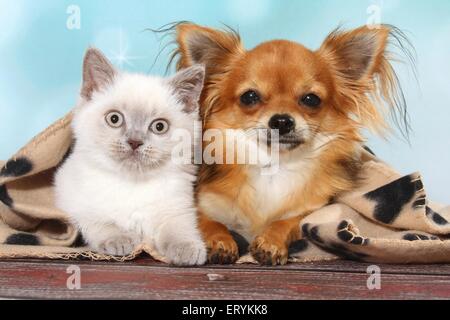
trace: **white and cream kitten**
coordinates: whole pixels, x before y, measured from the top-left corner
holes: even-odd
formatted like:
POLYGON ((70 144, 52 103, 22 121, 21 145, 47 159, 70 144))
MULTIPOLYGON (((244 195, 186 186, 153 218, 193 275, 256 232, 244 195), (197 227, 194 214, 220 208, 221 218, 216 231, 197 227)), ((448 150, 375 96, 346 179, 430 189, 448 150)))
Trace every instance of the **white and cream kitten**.
POLYGON ((95 49, 89 49, 84 60, 83 83, 80 102, 74 113, 73 128, 75 143, 72 153, 57 172, 55 179, 57 207, 69 214, 72 220, 79 228, 90 247, 99 252, 119 256, 128 255, 141 243, 151 244, 174 265, 200 265, 206 262, 206 248, 197 227, 197 219, 194 198, 194 186, 196 171, 195 165, 182 165, 172 160, 172 150, 178 142, 171 138, 174 130, 185 129, 194 137, 195 123, 198 119, 198 104, 204 80, 204 67, 196 66, 185 70, 168 79, 116 71, 102 53, 95 49))

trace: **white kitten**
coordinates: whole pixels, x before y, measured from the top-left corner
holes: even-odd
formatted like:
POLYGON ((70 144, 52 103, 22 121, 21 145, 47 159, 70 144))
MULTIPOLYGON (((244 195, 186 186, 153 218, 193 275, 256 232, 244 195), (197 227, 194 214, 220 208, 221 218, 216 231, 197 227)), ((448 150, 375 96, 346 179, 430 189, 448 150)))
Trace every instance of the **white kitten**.
POLYGON ((75 145, 72 153, 58 171, 55 178, 57 207, 69 214, 73 221, 80 229, 88 244, 97 251, 108 254, 121 256, 130 254, 136 246, 143 242, 151 244, 173 264, 182 265, 198 265, 206 262, 206 249, 198 230, 193 187, 196 171, 195 165, 177 165, 171 158, 173 148, 178 142, 171 138, 175 129, 187 129, 194 136, 195 123, 198 119, 198 103, 204 80, 204 68, 200 66, 191 67, 169 79, 117 72, 99 50, 89 49, 84 60, 83 85, 79 106, 75 110, 73 125, 75 145))

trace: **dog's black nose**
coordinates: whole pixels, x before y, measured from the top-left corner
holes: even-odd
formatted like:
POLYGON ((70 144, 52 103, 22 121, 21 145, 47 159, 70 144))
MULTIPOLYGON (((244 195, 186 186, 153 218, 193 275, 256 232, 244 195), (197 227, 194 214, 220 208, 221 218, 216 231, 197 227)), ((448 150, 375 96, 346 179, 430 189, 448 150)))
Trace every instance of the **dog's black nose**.
POLYGON ((295 123, 295 119, 290 116, 290 115, 285 114, 283 115, 276 115, 271 118, 269 122, 269 127, 274 130, 279 130, 279 132, 280 136, 285 135, 294 131, 295 129, 296 124, 295 123))

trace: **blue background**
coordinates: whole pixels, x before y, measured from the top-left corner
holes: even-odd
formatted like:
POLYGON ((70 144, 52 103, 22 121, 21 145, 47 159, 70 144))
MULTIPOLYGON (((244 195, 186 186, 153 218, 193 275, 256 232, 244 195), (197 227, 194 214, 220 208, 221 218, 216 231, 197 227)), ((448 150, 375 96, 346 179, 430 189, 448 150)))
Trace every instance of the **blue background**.
POLYGON ((144 30, 148 28, 157 28, 167 23, 182 20, 218 27, 223 23, 239 29, 247 47, 275 38, 285 38, 301 42, 312 49, 317 48, 326 35, 340 24, 348 28, 365 24, 369 18, 368 8, 373 4, 381 8, 381 22, 394 24, 407 32, 416 48, 418 59, 418 84, 410 69, 402 65, 398 67, 407 97, 414 131, 410 144, 394 136, 387 140, 370 137, 369 145, 383 158, 403 173, 418 171, 423 172, 430 195, 441 202, 449 202, 450 162, 450 1, 446 0, 290 0, 229 0, 225 1, 197 0, 168 0, 162 1, 126 0, 79 0, 0 0, 0 159, 6 159, 36 134, 70 110, 76 101, 81 79, 81 63, 84 51, 90 44, 99 47, 119 66, 130 71, 148 72, 164 74, 168 50, 154 63, 162 44, 157 36, 144 30), (70 5, 78 5, 81 11, 81 29, 69 30, 65 24, 69 16, 66 11, 70 5))

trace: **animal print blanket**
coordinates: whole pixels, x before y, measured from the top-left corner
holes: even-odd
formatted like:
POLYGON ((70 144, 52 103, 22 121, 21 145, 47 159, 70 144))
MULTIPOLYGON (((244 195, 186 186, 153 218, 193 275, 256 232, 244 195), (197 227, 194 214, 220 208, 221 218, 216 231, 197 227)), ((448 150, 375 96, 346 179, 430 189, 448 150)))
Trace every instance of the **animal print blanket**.
MULTIPOLYGON (((427 198, 420 174, 416 173, 403 177, 385 163, 364 151, 364 182, 361 188, 338 198, 335 203, 313 213, 301 222, 303 238, 290 247, 291 262, 305 262, 337 259, 341 258, 380 263, 439 263, 450 262, 450 208, 430 202, 427 198)), ((0 163, 0 258, 35 258, 68 259, 86 258, 94 260, 109 260, 120 261, 131 260, 146 252, 158 260, 165 261, 154 249, 147 245, 139 246, 130 257, 111 257, 94 252, 85 246, 80 236, 65 214, 54 207, 53 178, 55 170, 64 160, 70 151, 72 143, 72 134, 70 126, 72 115, 68 114, 36 137, 8 161, 0 163)), ((234 234, 240 249, 241 258, 238 263, 255 263, 248 253, 248 243, 238 234, 234 234)))

